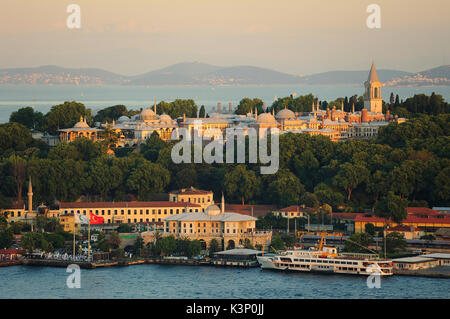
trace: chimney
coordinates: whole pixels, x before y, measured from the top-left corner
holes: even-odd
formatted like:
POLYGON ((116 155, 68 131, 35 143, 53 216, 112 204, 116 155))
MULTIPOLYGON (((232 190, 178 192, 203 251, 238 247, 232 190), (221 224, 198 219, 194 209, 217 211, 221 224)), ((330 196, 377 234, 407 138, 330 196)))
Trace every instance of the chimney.
POLYGON ((331 118, 331 112, 329 108, 327 108, 326 116, 328 120, 329 119, 331 118))
POLYGON ((221 208, 221 212, 223 215, 225 208, 225 204, 224 195, 222 191, 222 201, 221 208))
POLYGON ((232 112, 233 108, 232 107, 232 102, 229 102, 229 112, 232 112))
POLYGON ((368 113, 367 109, 363 109, 362 112, 362 122, 368 122, 368 113))
POLYGON ((389 121, 390 117, 390 110, 387 110, 386 113, 385 120, 388 121, 389 121))
POLYGON ((31 214, 32 210, 32 201, 33 193, 32 188, 31 177, 29 178, 28 193, 28 213, 31 214))
POLYGON ((217 112, 220 113, 221 111, 221 104, 219 101, 217 104, 217 112))

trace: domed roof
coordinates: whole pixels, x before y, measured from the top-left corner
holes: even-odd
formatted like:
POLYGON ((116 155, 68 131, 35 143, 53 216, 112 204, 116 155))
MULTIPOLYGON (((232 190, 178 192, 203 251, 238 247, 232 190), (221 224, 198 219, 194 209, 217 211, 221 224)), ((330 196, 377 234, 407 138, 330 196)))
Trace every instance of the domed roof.
POLYGON ((130 120, 130 118, 124 115, 122 116, 116 121, 120 123, 125 122, 130 120))
POLYGON ((264 113, 260 115, 258 115, 258 119, 257 119, 256 123, 263 124, 277 124, 277 123, 273 115, 269 113, 264 113))
POLYGON ((166 113, 162 113, 164 114, 161 114, 159 118, 160 122, 167 122, 171 123, 172 122, 172 118, 168 115, 166 113))
POLYGON ((80 117, 80 121, 75 124, 74 127, 75 128, 89 128, 89 125, 84 121, 86 120, 82 118, 84 117, 80 117))
POLYGON ((145 120, 144 121, 148 120, 152 120, 156 118, 156 113, 155 115, 154 111, 149 108, 144 110, 143 110, 140 115, 141 120, 145 120))
POLYGON ((209 216, 216 216, 221 214, 221 212, 220 208, 216 205, 211 205, 206 208, 205 213, 209 216))
POLYGON ((277 113, 276 118, 279 119, 285 120, 288 119, 295 119, 295 113, 292 111, 286 108, 277 113))

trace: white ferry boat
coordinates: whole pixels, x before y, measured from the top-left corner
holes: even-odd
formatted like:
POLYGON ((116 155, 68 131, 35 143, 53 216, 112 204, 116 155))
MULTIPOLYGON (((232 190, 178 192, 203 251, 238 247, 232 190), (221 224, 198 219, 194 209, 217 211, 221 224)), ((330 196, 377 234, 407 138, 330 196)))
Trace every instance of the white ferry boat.
POLYGON ((328 247, 324 246, 324 237, 322 236, 319 247, 312 247, 307 250, 302 249, 296 250, 288 250, 278 255, 272 256, 257 256, 257 259, 262 269, 284 270, 289 271, 318 272, 344 274, 369 275, 373 273, 377 273, 382 276, 389 276, 393 275, 393 262, 389 259, 381 259, 373 255, 363 254, 338 254, 336 247, 328 247))

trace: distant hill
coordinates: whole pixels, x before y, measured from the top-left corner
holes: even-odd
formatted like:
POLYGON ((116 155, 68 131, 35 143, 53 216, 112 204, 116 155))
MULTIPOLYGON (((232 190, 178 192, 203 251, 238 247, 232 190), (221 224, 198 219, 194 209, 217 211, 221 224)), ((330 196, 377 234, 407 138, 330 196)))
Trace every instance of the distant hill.
POLYGON ((134 77, 127 83, 130 85, 174 85, 185 84, 194 85, 249 84, 278 84, 301 83, 301 79, 295 76, 267 69, 250 66, 220 67, 196 62, 194 63, 182 63, 134 77))
POLYGON ((92 85, 121 84, 126 81, 126 77, 121 75, 100 69, 92 68, 65 68, 52 65, 44 66, 30 68, 20 68, 0 69, 0 84, 61 84, 84 85, 92 85))
POLYGON ((429 78, 443 78, 450 79, 450 65, 445 65, 439 67, 423 71, 418 73, 429 78))
MULTIPOLYGON (((307 84, 325 85, 340 84, 360 84, 367 81, 368 75, 368 70, 364 71, 333 71, 322 73, 314 74, 303 78, 307 84)), ((407 72, 394 70, 377 70, 378 75, 381 82, 391 81, 392 79, 409 75, 411 76, 415 74, 407 72)))
MULTIPOLYGON (((0 84, 17 85, 25 84, 34 85, 55 85, 59 84, 76 85, 143 85, 147 86, 160 85, 246 85, 255 84, 260 85, 283 84, 337 85, 360 84, 367 80, 369 70, 355 71, 333 71, 303 76, 298 76, 280 72, 269 69, 252 66, 240 66, 224 67, 196 62, 184 62, 135 76, 126 76, 96 68, 65 68, 51 65, 31 68, 18 68, 0 69, 0 84)), ((446 65, 416 73, 394 70, 378 70, 379 79, 387 86, 450 85, 450 66, 446 65)))

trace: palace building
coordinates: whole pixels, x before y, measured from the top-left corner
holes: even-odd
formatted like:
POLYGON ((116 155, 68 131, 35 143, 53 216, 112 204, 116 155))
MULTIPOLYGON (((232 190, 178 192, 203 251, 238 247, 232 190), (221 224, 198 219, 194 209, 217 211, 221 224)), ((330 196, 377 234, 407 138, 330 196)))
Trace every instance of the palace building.
POLYGON ((257 231, 255 226, 256 218, 251 216, 230 212, 225 212, 225 205, 223 195, 221 208, 215 205, 211 205, 206 208, 204 212, 193 212, 170 216, 164 220, 165 235, 172 235, 178 238, 187 238, 191 240, 200 240, 206 249, 212 239, 216 239, 224 248, 230 249, 239 246, 243 246, 246 241, 250 242, 253 246, 260 245, 263 247, 270 245, 272 235, 271 231, 257 231))
POLYGON ((406 120, 390 115, 389 111, 383 114, 383 100, 381 96, 382 83, 380 82, 374 62, 372 62, 368 77, 364 84, 364 108, 356 112, 354 104, 350 112, 344 111, 343 101, 339 110, 334 106, 321 111, 318 99, 313 103, 311 112, 296 113, 286 108, 282 109, 275 115, 274 110, 270 113, 257 113, 256 109, 245 115, 233 114, 231 105, 229 111, 222 109, 220 102, 217 107, 217 112, 213 111, 209 117, 204 118, 194 117, 188 118, 184 115, 176 120, 165 114, 157 115, 157 107, 155 101, 153 108, 144 109, 141 113, 132 117, 123 116, 111 124, 101 124, 96 128, 91 128, 83 118, 72 128, 59 130, 60 141, 70 142, 79 137, 85 137, 95 141, 103 138, 100 133, 107 127, 117 133, 120 137, 118 146, 136 146, 143 142, 156 132, 162 140, 179 139, 182 127, 190 133, 191 137, 195 135, 202 137, 206 142, 217 139, 225 139, 226 128, 242 129, 247 136, 250 128, 255 129, 258 136, 262 136, 268 129, 277 128, 281 134, 287 133, 317 135, 327 136, 334 142, 351 139, 368 139, 377 137, 380 128, 385 126, 392 122, 402 123, 406 120))

